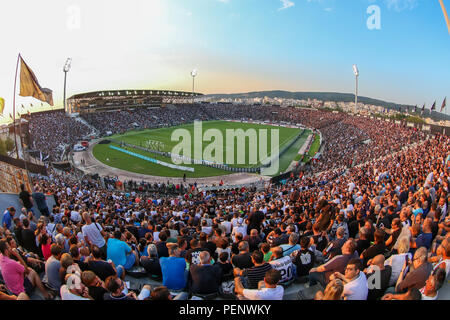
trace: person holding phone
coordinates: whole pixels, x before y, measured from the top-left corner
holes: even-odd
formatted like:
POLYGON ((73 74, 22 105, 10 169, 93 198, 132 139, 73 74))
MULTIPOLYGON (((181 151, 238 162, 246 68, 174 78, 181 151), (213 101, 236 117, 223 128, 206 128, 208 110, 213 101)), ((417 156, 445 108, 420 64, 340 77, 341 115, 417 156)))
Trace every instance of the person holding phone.
POLYGON ((427 260, 427 250, 425 247, 421 247, 417 249, 412 260, 410 260, 408 255, 405 256, 405 262, 403 266, 402 270, 396 284, 395 291, 401 293, 406 291, 411 288, 415 288, 420 289, 425 285, 425 283, 433 269, 432 265, 427 260))

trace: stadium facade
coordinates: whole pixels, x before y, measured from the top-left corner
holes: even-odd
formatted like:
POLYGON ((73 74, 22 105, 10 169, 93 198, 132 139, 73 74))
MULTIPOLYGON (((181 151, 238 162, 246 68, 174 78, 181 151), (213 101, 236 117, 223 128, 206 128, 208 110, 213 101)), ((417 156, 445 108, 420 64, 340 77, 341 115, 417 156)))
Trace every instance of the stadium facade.
POLYGON ((77 113, 87 113, 112 110, 119 108, 162 107, 174 103, 178 104, 183 103, 191 103, 193 98, 203 96, 201 93, 165 90, 134 90, 113 90, 99 91, 77 94, 67 99, 66 112, 70 114, 77 113))

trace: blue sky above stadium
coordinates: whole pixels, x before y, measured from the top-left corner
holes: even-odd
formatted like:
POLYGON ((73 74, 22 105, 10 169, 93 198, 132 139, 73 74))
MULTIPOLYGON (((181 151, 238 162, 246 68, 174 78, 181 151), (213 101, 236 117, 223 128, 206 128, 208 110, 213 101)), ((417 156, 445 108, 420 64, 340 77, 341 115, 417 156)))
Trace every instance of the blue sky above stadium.
MULTIPOLYGON (((0 2, 2 41, 0 65, 0 96, 6 99, 6 115, 12 108, 12 96, 16 59, 19 52, 35 73, 42 86, 53 89, 56 107, 62 105, 63 74, 62 69, 67 57, 73 57, 72 67, 68 77, 68 96, 82 92, 109 89, 151 88, 160 89, 191 90, 190 72, 194 67, 199 70, 195 88, 201 93, 225 93, 270 90, 354 92, 352 64, 357 63, 360 70, 360 94, 395 102, 430 106, 437 98, 438 110, 444 97, 450 97, 450 38, 438 0, 152 0, 59 0, 0 2), (381 29, 369 30, 367 8, 372 5, 380 7, 381 29)), ((35 99, 18 97, 17 103, 41 105, 35 99)), ((444 0, 445 5, 450 9, 450 0, 444 0)))

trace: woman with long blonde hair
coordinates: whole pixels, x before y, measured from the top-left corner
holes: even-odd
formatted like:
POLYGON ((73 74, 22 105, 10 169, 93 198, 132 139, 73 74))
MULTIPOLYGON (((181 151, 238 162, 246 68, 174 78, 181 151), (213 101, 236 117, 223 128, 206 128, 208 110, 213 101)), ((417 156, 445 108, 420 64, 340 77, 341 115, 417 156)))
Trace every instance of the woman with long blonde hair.
POLYGON ((322 292, 322 291, 317 292, 316 297, 315 295, 315 300, 342 300, 342 294, 344 289, 344 285, 341 279, 332 279, 328 284, 325 289, 323 293, 322 292))

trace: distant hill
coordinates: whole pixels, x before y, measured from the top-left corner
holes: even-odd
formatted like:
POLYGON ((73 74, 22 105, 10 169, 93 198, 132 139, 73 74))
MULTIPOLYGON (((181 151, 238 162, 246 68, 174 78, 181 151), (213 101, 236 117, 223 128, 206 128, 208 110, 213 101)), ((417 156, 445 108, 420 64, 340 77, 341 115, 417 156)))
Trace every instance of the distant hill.
MULTIPOLYGON (((323 101, 348 102, 354 102, 354 94, 350 93, 324 92, 293 92, 278 90, 273 91, 267 91, 243 93, 227 94, 215 94, 205 95, 205 97, 218 98, 218 99, 225 98, 229 98, 233 99, 238 98, 262 98, 266 97, 273 98, 280 98, 304 100, 311 99, 315 99, 323 101)), ((358 102, 374 105, 386 107, 386 108, 398 111, 400 106, 403 112, 405 112, 407 106, 411 112, 415 106, 394 103, 362 96, 358 96, 358 102)), ((433 111, 430 117, 434 120, 450 120, 450 116, 445 114, 433 111)), ((425 112, 425 117, 429 117, 430 112, 428 108, 425 112)), ((417 115, 420 115, 421 107, 417 107, 419 111, 417 115)))

